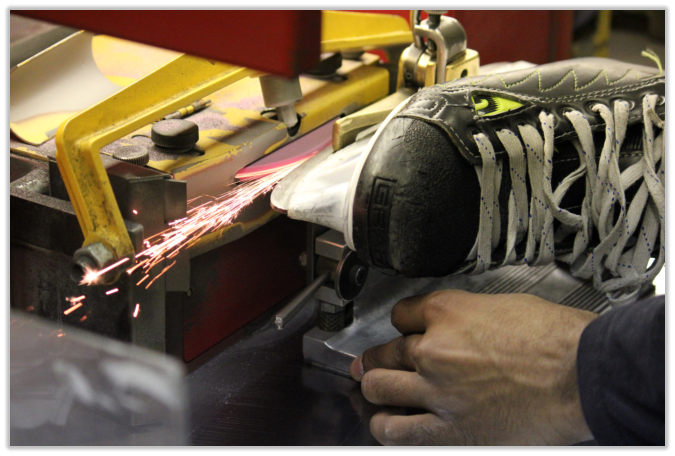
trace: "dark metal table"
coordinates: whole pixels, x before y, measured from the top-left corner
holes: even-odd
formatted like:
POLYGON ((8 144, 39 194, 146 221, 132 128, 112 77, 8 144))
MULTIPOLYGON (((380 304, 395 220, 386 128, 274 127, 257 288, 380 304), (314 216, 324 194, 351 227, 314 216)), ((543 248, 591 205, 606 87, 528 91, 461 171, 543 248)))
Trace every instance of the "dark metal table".
POLYGON ((308 304, 283 331, 278 331, 271 322, 273 311, 265 315, 246 327, 235 336, 238 340, 187 375, 186 380, 190 397, 191 423, 189 439, 193 445, 316 445, 372 445, 377 444, 360 416, 365 405, 357 382, 314 366, 304 361, 302 353, 302 335, 313 326, 316 307, 308 304))

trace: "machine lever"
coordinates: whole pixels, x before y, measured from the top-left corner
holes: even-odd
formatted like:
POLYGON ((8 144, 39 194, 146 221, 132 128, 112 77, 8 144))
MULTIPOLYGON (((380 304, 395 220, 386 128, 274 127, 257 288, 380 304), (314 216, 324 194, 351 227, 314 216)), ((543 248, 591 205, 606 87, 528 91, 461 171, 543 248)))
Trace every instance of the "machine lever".
POLYGON ((315 279, 315 280, 304 289, 276 314, 274 321, 278 329, 282 330, 287 323, 295 314, 324 283, 329 277, 329 272, 326 271, 315 279))

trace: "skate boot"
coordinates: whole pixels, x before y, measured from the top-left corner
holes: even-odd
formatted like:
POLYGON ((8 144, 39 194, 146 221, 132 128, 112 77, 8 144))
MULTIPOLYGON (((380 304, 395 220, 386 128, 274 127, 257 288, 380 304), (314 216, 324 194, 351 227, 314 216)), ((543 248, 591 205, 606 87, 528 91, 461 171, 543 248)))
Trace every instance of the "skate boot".
MULTIPOLYGON (((344 232, 347 243, 365 262, 380 270, 412 277, 443 276, 462 273, 475 274, 506 265, 544 265, 557 259, 566 262, 576 277, 593 280, 595 287, 620 304, 635 300, 642 285, 655 277, 665 262, 665 75, 661 68, 654 68, 599 58, 586 58, 558 62, 507 73, 466 78, 423 89, 394 111, 361 149, 349 183, 318 189, 317 183, 331 181, 323 177, 314 179, 312 193, 305 193, 286 203, 291 217, 324 224, 344 232)), ((355 162, 355 153, 342 149, 328 157, 314 172, 320 174, 355 162)), ((289 193, 289 186, 277 190, 289 193)))

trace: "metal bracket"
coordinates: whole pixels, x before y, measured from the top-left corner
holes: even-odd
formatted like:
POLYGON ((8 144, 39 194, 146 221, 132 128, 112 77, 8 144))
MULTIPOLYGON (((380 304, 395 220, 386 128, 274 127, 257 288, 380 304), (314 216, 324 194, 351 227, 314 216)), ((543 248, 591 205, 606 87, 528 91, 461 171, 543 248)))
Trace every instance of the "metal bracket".
POLYGON ((404 50, 399 61, 399 69, 397 83, 397 89, 404 87, 426 87, 463 77, 477 74, 479 66, 479 58, 477 52, 466 47, 466 34, 460 23, 455 19, 430 12, 430 18, 424 21, 419 22, 419 12, 414 12, 413 17, 413 28, 414 40, 413 44, 404 50))
POLYGON ((55 157, 85 239, 83 246, 99 242, 111 251, 116 260, 134 255, 134 250, 128 235, 99 154, 102 147, 152 122, 244 77, 255 75, 256 71, 185 55, 181 55, 135 83, 123 89, 116 94, 71 118, 59 127, 56 137, 57 152, 55 157))
POLYGON ((409 88, 401 88, 401 89, 363 109, 337 120, 333 126, 332 141, 334 151, 339 150, 355 142, 358 134, 366 129, 383 121, 393 109, 410 96, 414 95, 415 91, 409 88))

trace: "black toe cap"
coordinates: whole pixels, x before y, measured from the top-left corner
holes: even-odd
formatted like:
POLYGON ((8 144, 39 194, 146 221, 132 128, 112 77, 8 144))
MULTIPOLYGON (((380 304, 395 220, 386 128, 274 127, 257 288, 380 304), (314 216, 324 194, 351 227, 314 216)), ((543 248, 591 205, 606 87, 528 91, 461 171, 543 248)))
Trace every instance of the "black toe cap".
POLYGON ((412 277, 441 276, 452 273, 464 260, 474 244, 479 222, 480 187, 475 169, 459 153, 448 136, 441 128, 417 119, 405 118, 394 118, 380 135, 368 157, 360 177, 354 202, 353 239, 359 255, 373 266, 412 277))

